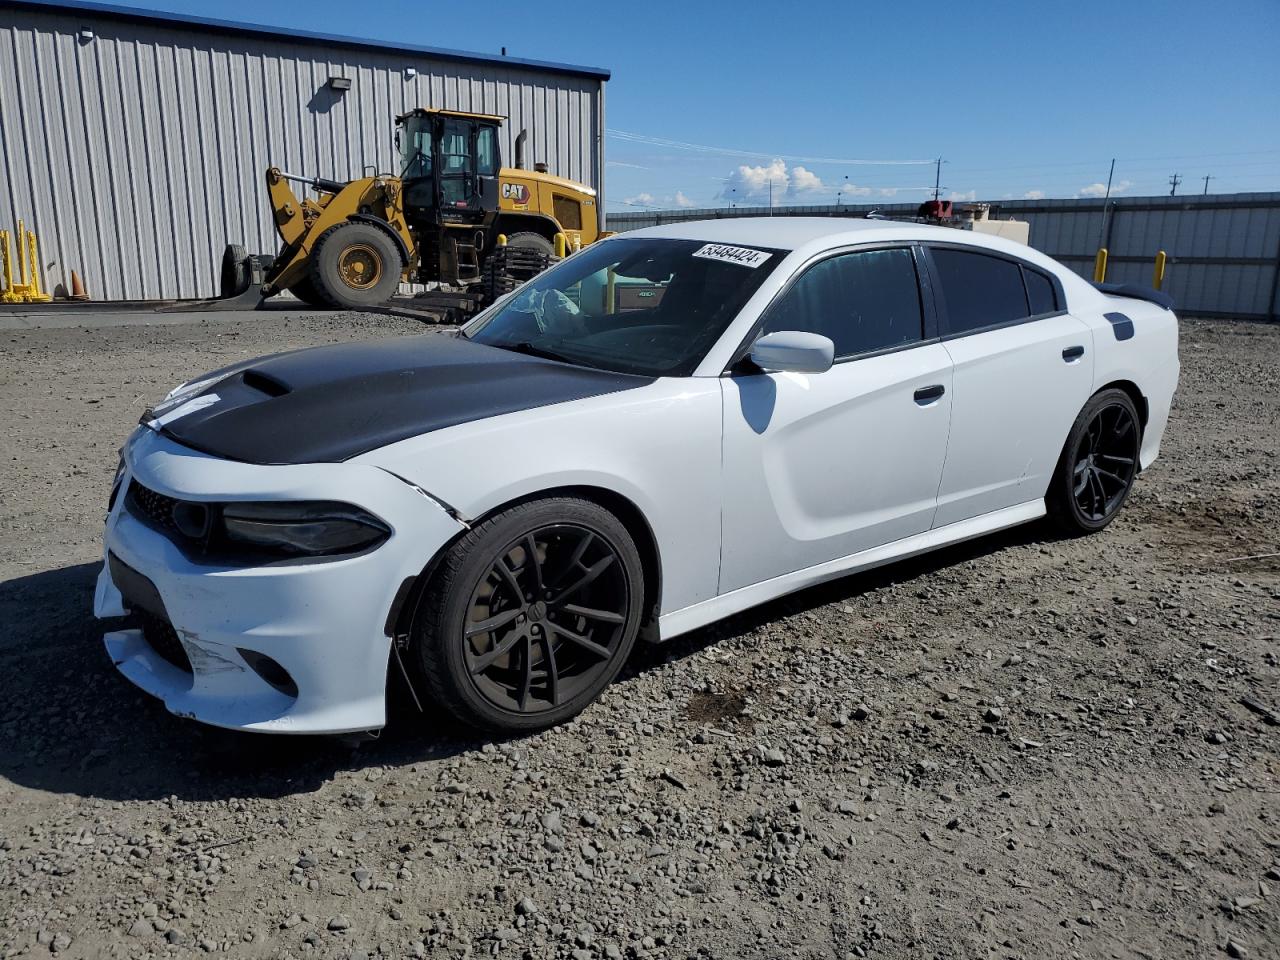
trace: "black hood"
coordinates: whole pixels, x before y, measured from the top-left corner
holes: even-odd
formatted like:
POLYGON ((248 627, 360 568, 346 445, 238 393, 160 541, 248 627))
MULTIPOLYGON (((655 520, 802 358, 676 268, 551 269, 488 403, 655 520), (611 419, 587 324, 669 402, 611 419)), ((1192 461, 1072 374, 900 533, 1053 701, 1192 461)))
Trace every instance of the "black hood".
POLYGON ((633 388, 652 382, 650 378, 575 366, 475 343, 459 336, 428 335, 319 347, 274 355, 219 370, 220 380, 194 396, 218 395, 218 400, 162 424, 160 432, 186 446, 221 457, 256 464, 289 464, 342 461, 403 439, 474 420, 633 388))

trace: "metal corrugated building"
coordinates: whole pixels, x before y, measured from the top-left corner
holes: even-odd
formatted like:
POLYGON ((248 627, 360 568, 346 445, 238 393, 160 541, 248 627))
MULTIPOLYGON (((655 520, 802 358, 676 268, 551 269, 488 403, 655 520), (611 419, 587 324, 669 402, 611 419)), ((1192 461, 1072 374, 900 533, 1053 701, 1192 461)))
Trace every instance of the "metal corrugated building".
POLYGON ((95 300, 214 296, 221 253, 227 242, 243 242, 251 252, 275 252, 279 243, 268 217, 263 174, 268 166, 341 180, 360 175, 366 164, 388 173, 396 170, 393 117, 418 105, 505 115, 503 160, 512 163, 514 137, 527 129, 526 159, 548 162, 551 172, 584 182, 602 193, 604 162, 604 85, 610 73, 601 69, 291 31, 100 4, 6 0, 0 30, 0 228, 24 218, 38 233, 46 282, 51 287, 79 271, 95 300), (340 93, 327 85, 331 76, 350 78, 352 88, 340 93))

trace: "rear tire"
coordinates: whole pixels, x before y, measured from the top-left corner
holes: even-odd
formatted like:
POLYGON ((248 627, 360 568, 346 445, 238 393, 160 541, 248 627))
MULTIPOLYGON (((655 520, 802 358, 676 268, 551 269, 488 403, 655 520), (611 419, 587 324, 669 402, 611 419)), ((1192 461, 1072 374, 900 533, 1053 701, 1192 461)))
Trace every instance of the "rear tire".
POLYGON ((1046 508, 1052 522, 1065 534, 1078 535, 1100 531, 1114 519, 1130 493, 1138 471, 1141 436, 1140 420, 1132 399, 1121 389, 1107 389, 1093 396, 1079 414, 1070 431, 1046 495, 1046 508))
POLYGON ((641 559, 631 535, 617 518, 598 504, 577 498, 553 498, 516 505, 475 527, 448 549, 427 587, 413 624, 412 663, 437 701, 463 722, 486 730, 508 733, 526 732, 557 725, 582 711, 616 677, 634 646, 645 602, 641 559))
POLYGON ((221 263, 220 278, 220 298, 227 299, 238 296, 247 290, 251 282, 249 259, 246 248, 240 244, 228 244, 225 248, 221 263))
POLYGON ((536 250, 550 257, 554 255, 554 246, 552 242, 540 234, 531 232, 517 232, 508 237, 507 246, 520 247, 536 250))
POLYGON ((329 306, 344 309, 358 309, 380 305, 389 300, 399 285, 404 264, 399 248, 387 232, 368 223, 348 222, 330 227, 318 240, 310 258, 308 281, 320 301, 329 306))

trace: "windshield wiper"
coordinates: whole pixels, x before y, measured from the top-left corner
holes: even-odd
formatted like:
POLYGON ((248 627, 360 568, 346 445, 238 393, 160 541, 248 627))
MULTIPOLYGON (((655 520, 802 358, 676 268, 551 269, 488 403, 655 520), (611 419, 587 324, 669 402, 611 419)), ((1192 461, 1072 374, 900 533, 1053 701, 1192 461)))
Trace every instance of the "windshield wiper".
POLYGON ((536 345, 529 341, 520 341, 513 343, 498 343, 492 345, 511 351, 550 360, 568 363, 576 363, 576 361, 556 352, 536 345))

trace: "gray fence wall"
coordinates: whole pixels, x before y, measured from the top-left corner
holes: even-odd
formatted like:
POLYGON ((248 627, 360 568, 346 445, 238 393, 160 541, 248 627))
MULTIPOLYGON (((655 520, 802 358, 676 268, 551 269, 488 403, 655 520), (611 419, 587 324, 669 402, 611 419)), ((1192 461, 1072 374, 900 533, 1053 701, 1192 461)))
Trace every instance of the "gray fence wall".
POLYGON ((348 180, 369 164, 384 172, 396 170, 393 117, 415 106, 446 108, 505 115, 504 162, 512 162, 514 136, 527 128, 526 161, 546 160, 552 172, 602 187, 605 71, 439 54, 318 36, 290 39, 268 31, 143 13, 89 3, 50 6, 18 2, 0 13, 0 228, 11 227, 20 216, 37 231, 47 284, 66 283, 73 268, 81 274, 95 300, 214 296, 221 253, 227 242, 244 242, 251 252, 275 252, 279 244, 267 212, 263 173, 271 164, 293 172, 348 180), (339 94, 325 85, 330 75, 350 78, 352 89, 339 94))
MULTIPOLYGON (((1169 258, 1164 286, 1182 315, 1280 320, 1280 192, 1207 196, 1118 198, 1105 203, 1101 200, 1051 200, 992 203, 992 216, 1029 221, 1031 245, 1091 279, 1098 246, 1109 248, 1108 280, 1151 285, 1155 254, 1163 249, 1169 258)), ((731 216, 768 216, 768 208, 733 208, 609 214, 609 229, 621 231, 664 223, 731 216)), ((873 208, 891 217, 913 215, 916 204, 774 207, 774 216, 863 216, 873 208)))

